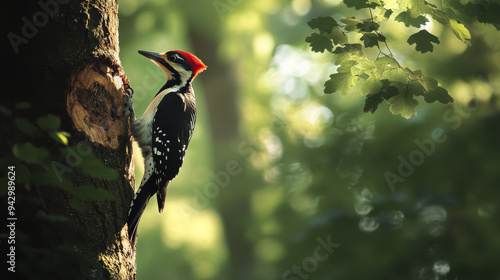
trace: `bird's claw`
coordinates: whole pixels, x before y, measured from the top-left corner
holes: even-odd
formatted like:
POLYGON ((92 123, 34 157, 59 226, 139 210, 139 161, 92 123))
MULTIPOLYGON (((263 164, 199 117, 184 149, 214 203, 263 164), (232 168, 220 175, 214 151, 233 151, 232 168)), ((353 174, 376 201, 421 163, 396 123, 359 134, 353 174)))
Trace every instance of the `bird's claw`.
POLYGON ((121 119, 127 118, 129 115, 131 118, 135 118, 135 114, 133 106, 132 97, 132 96, 134 92, 132 88, 131 88, 129 84, 124 84, 124 85, 126 88, 127 94, 125 94, 122 96, 124 103, 125 111, 123 115, 119 116, 117 116, 121 119))

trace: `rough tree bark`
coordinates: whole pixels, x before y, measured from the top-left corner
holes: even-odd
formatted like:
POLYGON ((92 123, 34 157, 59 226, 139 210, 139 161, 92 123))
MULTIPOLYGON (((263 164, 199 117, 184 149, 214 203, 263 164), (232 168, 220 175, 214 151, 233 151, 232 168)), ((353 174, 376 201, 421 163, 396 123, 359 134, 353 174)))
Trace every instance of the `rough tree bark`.
MULTIPOLYGON (((89 185, 106 190, 114 196, 114 200, 89 202, 85 211, 79 211, 70 206, 71 196, 68 192, 58 187, 46 187, 37 189, 37 194, 47 212, 69 217, 68 222, 50 224, 50 232, 39 230, 44 227, 43 220, 32 218, 38 209, 31 209, 27 202, 24 209, 20 209, 18 235, 25 234, 17 242, 21 254, 18 258, 20 264, 24 261, 25 267, 18 267, 18 277, 24 276, 35 279, 42 279, 49 274, 51 279, 68 279, 69 276, 49 272, 45 275, 30 275, 30 271, 41 271, 26 266, 57 266, 53 270, 70 270, 81 279, 135 279, 135 251, 129 243, 126 224, 128 210, 133 194, 134 183, 131 140, 128 118, 118 118, 125 113, 123 96, 126 92, 127 79, 119 58, 118 31, 118 1, 94 0, 42 0, 36 1, 10 1, 3 11, 8 22, 5 27, 4 44, 8 72, 4 76, 14 88, 10 93, 12 99, 5 102, 11 109, 17 101, 27 101, 33 105, 26 118, 32 118, 49 113, 60 117, 62 130, 69 132, 69 146, 82 147, 82 151, 67 154, 65 162, 58 163, 72 168, 59 170, 63 180, 71 180, 72 186, 89 185), (35 241, 39 249, 49 252, 63 245, 71 248, 86 263, 70 262, 65 266, 64 260, 39 260, 27 261, 31 256, 22 255, 23 240, 35 241), (87 156, 88 148, 107 166, 117 171, 119 179, 113 180, 96 179, 78 171, 79 158, 87 156)), ((47 141, 46 145, 56 148, 57 144, 47 141)), ((18 187, 18 197, 24 188, 18 187)))

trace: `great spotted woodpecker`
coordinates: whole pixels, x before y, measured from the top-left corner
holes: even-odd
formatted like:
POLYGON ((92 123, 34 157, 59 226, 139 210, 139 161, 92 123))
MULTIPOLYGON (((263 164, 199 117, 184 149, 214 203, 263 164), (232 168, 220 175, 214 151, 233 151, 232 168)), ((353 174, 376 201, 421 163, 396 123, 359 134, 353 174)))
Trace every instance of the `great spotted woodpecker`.
POLYGON ((167 82, 159 91, 140 118, 136 119, 133 112, 133 104, 129 103, 131 114, 131 126, 132 134, 141 149, 145 165, 143 178, 130 207, 127 224, 130 241, 134 244, 136 238, 138 223, 151 197, 155 194, 157 195, 158 209, 161 214, 165 204, 166 190, 169 182, 177 176, 182 165, 186 151, 194 130, 196 119, 196 109, 195 96, 191 83, 196 76, 207 68, 200 59, 189 53, 181 51, 171 51, 164 53, 158 53, 139 51, 140 54, 150 59, 162 69, 167 75, 167 82))

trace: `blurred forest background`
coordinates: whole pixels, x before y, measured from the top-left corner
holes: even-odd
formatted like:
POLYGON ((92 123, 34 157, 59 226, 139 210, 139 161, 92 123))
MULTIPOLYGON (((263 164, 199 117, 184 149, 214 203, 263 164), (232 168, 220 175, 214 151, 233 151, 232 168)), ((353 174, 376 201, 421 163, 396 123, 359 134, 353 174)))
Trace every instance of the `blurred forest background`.
MULTIPOLYGON (((121 61, 135 91, 133 99, 137 115, 141 115, 155 93, 164 84, 164 75, 154 64, 137 54, 138 50, 161 52, 178 49, 193 52, 209 66, 194 82, 199 113, 197 126, 180 175, 170 184, 164 213, 160 216, 155 205, 148 207, 139 227, 137 254, 137 279, 434 279, 500 279, 500 208, 500 121, 498 95, 500 91, 500 32, 492 25, 464 21, 473 36, 470 47, 458 40, 449 28, 435 23, 424 27, 441 40, 433 52, 422 54, 406 42, 410 34, 404 24, 391 20, 380 25, 395 56, 404 64, 438 80, 456 101, 447 105, 419 103, 418 114, 408 120, 390 113, 386 103, 374 114, 363 113, 364 99, 356 91, 347 96, 323 94, 324 83, 335 70, 332 54, 313 53, 304 39, 312 33, 306 22, 320 16, 368 18, 367 11, 349 8, 340 0, 247 1, 237 0, 213 0, 207 1, 121 0, 119 8, 121 61)), ((136 181, 140 182, 143 170, 139 153, 136 149, 136 181)))

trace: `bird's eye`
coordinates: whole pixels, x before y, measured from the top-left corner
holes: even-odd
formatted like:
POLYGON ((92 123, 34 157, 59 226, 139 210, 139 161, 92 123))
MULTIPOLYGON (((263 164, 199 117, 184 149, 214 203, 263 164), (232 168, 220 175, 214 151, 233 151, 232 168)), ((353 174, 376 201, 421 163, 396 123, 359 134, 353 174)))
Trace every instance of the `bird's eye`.
POLYGON ((168 60, 172 62, 176 61, 177 59, 177 55, 175 54, 168 54, 167 57, 168 60))

